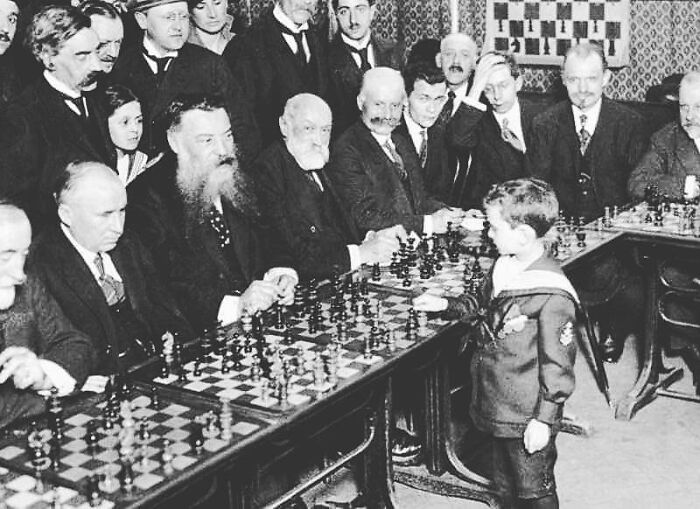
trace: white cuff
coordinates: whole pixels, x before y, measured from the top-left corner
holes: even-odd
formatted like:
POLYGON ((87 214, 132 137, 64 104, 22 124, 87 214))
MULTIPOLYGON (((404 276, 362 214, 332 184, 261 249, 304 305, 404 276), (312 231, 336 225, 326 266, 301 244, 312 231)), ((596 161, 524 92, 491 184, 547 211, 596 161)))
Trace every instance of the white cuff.
POLYGON ((423 228, 423 233, 428 236, 431 236, 433 232, 433 221, 431 216, 429 215, 425 215, 424 217, 423 228))
POLYGON ((462 99, 462 102, 467 105, 477 109, 483 112, 485 112, 487 109, 486 105, 477 100, 477 101, 474 100, 465 95, 462 99))
POLYGON ((45 359, 39 359, 39 363, 43 370, 47 379, 58 391, 58 396, 64 396, 73 392, 77 381, 63 368, 56 363, 45 359))
POLYGON ((353 271, 359 268, 362 263, 359 246, 355 244, 351 244, 347 246, 350 258, 350 269, 353 271))
POLYGON ((299 279, 297 272, 293 268, 289 267, 273 267, 266 272, 263 278, 264 281, 270 282, 275 280, 284 275, 287 275, 294 279, 296 284, 298 283, 299 279))
POLYGON ((240 303, 240 296, 225 295, 221 301, 217 317, 217 320, 225 326, 238 320, 241 316, 240 303))

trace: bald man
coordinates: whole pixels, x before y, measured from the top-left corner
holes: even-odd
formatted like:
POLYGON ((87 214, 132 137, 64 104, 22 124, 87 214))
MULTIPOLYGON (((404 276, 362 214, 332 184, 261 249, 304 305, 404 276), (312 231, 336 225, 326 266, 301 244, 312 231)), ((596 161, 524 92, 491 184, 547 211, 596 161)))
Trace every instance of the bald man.
POLYGON ((653 185, 658 187, 659 192, 675 199, 696 199, 700 194, 700 72, 694 71, 686 74, 681 81, 679 91, 679 119, 667 125, 654 134, 651 139, 650 148, 630 176, 628 190, 632 198, 643 199, 646 186, 653 185))
POLYGON ((329 144, 332 125, 332 115, 329 106, 318 96, 304 93, 294 96, 287 102, 279 123, 283 139, 276 142, 263 152, 255 166, 256 185, 263 210, 276 235, 284 241, 284 246, 292 255, 292 265, 305 278, 328 278, 334 271, 342 273, 363 265, 390 261, 392 252, 399 248, 397 236, 406 236, 401 226, 370 234, 363 240, 352 220, 341 205, 336 189, 324 172, 329 158, 329 144))
POLYGON ((459 225, 464 215, 463 210, 449 208, 426 193, 418 156, 409 141, 394 132, 400 121, 407 100, 402 76, 398 71, 384 67, 377 67, 366 72, 357 102, 361 118, 341 136, 333 147, 329 169, 329 175, 339 191, 342 202, 354 220, 362 235, 370 231, 400 225, 407 231, 430 234, 445 232, 448 222, 459 225))
POLYGON ((60 223, 49 228, 37 240, 30 258, 30 266, 42 279, 71 321, 92 339, 98 355, 97 373, 103 374, 128 371, 131 367, 155 354, 162 344, 161 337, 166 330, 186 338, 192 335, 189 326, 160 280, 145 249, 135 238, 124 233, 124 221, 127 196, 123 185, 114 171, 100 162, 70 163, 61 175, 55 193, 60 223))
POLYGON ((44 400, 36 392, 56 388, 60 395, 68 394, 81 385, 95 362, 94 353, 89 339, 74 328, 66 318, 59 307, 37 278, 25 276, 24 265, 31 239, 31 228, 25 212, 13 205, 0 201, 0 429, 17 418, 40 414, 45 408, 44 400))

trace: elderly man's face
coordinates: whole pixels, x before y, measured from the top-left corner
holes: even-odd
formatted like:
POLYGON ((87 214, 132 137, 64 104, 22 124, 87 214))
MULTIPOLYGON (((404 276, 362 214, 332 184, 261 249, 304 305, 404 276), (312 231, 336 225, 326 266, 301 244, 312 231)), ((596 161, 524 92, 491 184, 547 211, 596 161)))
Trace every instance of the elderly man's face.
POLYGON ((99 42, 96 34, 92 29, 84 28, 66 41, 54 56, 45 51, 42 58, 46 67, 62 82, 74 90, 80 90, 93 84, 102 69, 102 64, 97 55, 97 50, 99 42))
POLYGON ((695 82, 691 84, 682 84, 679 91, 679 98, 680 120, 683 128, 693 140, 700 138, 700 83, 695 82))
POLYGON ((102 64, 102 71, 105 73, 110 73, 114 65, 119 54, 124 35, 123 22, 119 19, 113 19, 105 16, 93 15, 91 18, 91 27, 97 34, 99 42, 97 52, 99 58, 102 64))
POLYGON ((567 59, 564 68, 563 80, 568 92, 569 98, 572 104, 584 111, 588 110, 602 98, 603 90, 609 80, 609 71, 604 69, 603 63, 598 55, 594 54, 590 54, 584 57, 572 55, 567 59))
POLYGON ((297 25, 301 25, 307 22, 312 18, 316 11, 316 6, 317 4, 316 0, 280 0, 279 4, 283 12, 297 25))
POLYGON ((31 227, 25 214, 21 210, 5 206, 0 206, 0 309, 6 309, 13 305, 15 294, 15 287, 24 283, 25 279, 24 265, 31 241, 31 227))
POLYGON ((440 53, 436 57, 437 63, 442 69, 447 79, 448 84, 453 87, 458 87, 466 83, 475 65, 477 54, 477 49, 475 44, 465 36, 448 36, 442 41, 440 53))
POLYGON ((283 121, 281 126, 287 148, 302 169, 307 170, 318 170, 323 168, 329 159, 329 145, 332 126, 332 115, 330 110, 324 103, 312 103, 306 107, 298 109, 294 114, 283 121))
POLYGON ((498 65, 492 71, 484 88, 484 94, 495 112, 500 113, 507 113, 514 105, 517 99, 517 93, 520 89, 522 84, 522 79, 513 77, 507 65, 498 65))
POLYGON ((186 43, 189 33, 189 14, 186 2, 183 1, 159 5, 151 8, 145 12, 137 12, 135 17, 141 29, 145 30, 150 40, 163 52, 172 51, 178 51, 186 43))
POLYGON ((227 113, 223 108, 212 111, 192 110, 183 114, 179 128, 169 134, 170 143, 178 158, 181 168, 186 167, 187 171, 196 169, 206 173, 223 166, 230 167, 236 159, 234 141, 229 118, 227 113))
POLYGON ((436 122, 447 98, 447 86, 445 82, 430 84, 419 78, 414 84, 414 88, 408 98, 408 106, 409 114, 413 120, 423 128, 429 128, 436 122))
POLYGON ((92 252, 98 253, 111 251, 116 245, 123 232, 127 199, 126 190, 114 173, 110 174, 105 171, 84 177, 76 181, 73 187, 64 198, 62 203, 59 207, 59 216, 77 242, 86 249, 92 252))
POLYGON ((372 21, 376 11, 375 5, 370 5, 368 0, 339 0, 336 15, 340 29, 348 38, 355 40, 362 40, 369 32, 372 21))
POLYGON ((405 102, 405 92, 400 82, 388 81, 374 83, 374 86, 370 87, 357 99, 360 107, 362 120, 367 127, 373 132, 380 135, 389 135, 397 127, 400 122, 403 109, 405 102))
POLYGON ((223 30, 225 26, 227 18, 227 10, 228 2, 224 0, 202 0, 194 7, 191 13, 193 24, 201 31, 211 34, 217 34, 223 30))
POLYGON ((19 11, 17 4, 13 1, 7 0, 0 0, 0 55, 3 55, 7 50, 11 44, 16 31, 19 11))

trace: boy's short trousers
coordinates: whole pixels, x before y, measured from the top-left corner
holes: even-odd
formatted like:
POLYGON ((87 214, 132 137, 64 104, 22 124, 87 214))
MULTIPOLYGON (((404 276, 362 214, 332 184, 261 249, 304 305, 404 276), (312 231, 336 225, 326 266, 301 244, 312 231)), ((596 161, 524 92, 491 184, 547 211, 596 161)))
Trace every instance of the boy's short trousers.
POLYGON ((529 499, 540 498, 555 493, 556 487, 553 470, 557 457, 555 442, 556 435, 552 435, 548 444, 541 450, 530 455, 525 449, 522 438, 493 438, 493 480, 499 492, 522 499, 529 499))

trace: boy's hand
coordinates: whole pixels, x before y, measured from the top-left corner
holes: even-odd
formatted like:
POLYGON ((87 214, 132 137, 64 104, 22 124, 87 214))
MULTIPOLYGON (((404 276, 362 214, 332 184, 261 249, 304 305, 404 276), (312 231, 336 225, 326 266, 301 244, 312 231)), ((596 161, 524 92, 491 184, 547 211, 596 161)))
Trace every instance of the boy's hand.
POLYGON ((529 422, 524 433, 524 445, 527 452, 531 454, 541 450, 548 444, 551 434, 551 430, 549 425, 535 419, 529 420, 529 422))
POLYGON ((447 309, 448 303, 447 299, 426 293, 425 293, 413 299, 413 306, 416 311, 435 312, 439 312, 447 309))

